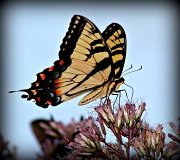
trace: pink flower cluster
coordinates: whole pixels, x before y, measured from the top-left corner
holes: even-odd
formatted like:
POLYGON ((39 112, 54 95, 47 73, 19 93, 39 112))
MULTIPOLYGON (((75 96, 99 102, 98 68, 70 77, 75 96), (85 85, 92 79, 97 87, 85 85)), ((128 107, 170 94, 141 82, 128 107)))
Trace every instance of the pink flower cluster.
POLYGON ((38 123, 38 126, 43 130, 43 134, 47 136, 43 142, 41 139, 41 145, 45 154, 45 157, 60 159, 69 160, 79 160, 88 159, 97 160, 101 159, 114 160, 145 159, 170 159, 180 156, 180 127, 171 122, 169 124, 177 135, 167 134, 173 140, 166 144, 165 141, 166 135, 163 131, 163 126, 160 124, 154 129, 150 127, 148 123, 143 120, 142 117, 146 104, 144 103, 139 104, 137 108, 135 104, 126 103, 124 106, 119 106, 114 109, 112 105, 110 100, 108 98, 107 103, 98 106, 94 108, 94 109, 98 116, 95 118, 89 117, 83 121, 77 123, 73 120, 67 126, 60 122, 51 121, 43 122, 38 123), (107 139, 107 127, 112 133, 112 134, 116 139, 116 143, 109 143, 107 139), (133 148, 136 153, 132 153, 133 148))

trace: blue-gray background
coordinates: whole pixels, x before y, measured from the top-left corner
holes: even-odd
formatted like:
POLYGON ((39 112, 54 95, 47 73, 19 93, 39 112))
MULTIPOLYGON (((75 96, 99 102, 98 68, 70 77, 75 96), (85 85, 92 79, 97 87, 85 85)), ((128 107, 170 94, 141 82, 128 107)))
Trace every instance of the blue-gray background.
MULTIPOLYGON (((49 118, 51 114, 57 120, 63 121, 66 125, 73 117, 78 121, 81 115, 87 117, 94 114, 92 108, 97 102, 92 103, 82 107, 76 106, 82 97, 81 96, 53 108, 44 109, 36 106, 32 101, 28 102, 20 98, 21 93, 8 94, 9 90, 16 90, 24 88, 29 88, 31 83, 36 80, 36 74, 45 68, 53 65, 53 62, 58 59, 58 55, 59 47, 68 28, 72 16, 76 14, 83 15, 92 21, 102 32, 110 23, 115 22, 121 24, 125 29, 127 37, 127 54, 124 69, 128 69, 132 63, 134 69, 138 69, 142 64, 143 70, 125 76, 126 83, 135 89, 134 100, 143 101, 147 103, 147 111, 144 116, 154 127, 159 123, 163 123, 165 131, 169 131, 167 122, 173 121, 180 115, 176 108, 177 102, 177 80, 176 75, 179 69, 176 62, 177 46, 177 21, 175 5, 168 3, 120 3, 111 1, 111 3, 104 2, 94 3, 84 3, 80 2, 66 3, 12 3, 4 5, 2 12, 3 20, 2 35, 3 33, 3 63, 1 79, 3 79, 1 94, 3 94, 2 103, 3 108, 1 113, 3 122, 1 132, 5 139, 9 141, 11 146, 16 144, 19 157, 25 154, 26 156, 30 155, 35 157, 35 153, 40 152, 40 148, 30 128, 30 122, 37 118, 49 118)), ((131 95, 131 90, 124 85, 120 88, 126 88, 129 95, 131 95)), ((108 137, 108 141, 115 141, 111 133, 108 137)), ((125 103, 125 95, 121 99, 122 103, 125 103)))

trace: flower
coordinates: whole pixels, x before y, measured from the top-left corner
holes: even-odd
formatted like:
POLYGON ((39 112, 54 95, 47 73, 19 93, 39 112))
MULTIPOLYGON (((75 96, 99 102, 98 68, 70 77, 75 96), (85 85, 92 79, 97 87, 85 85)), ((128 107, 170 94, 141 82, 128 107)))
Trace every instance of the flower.
POLYGON ((139 156, 143 158, 158 159, 159 157, 163 157, 163 149, 165 145, 165 133, 163 132, 163 128, 161 124, 158 125, 155 130, 148 127, 150 126, 145 122, 143 125, 144 125, 140 134, 139 137, 135 138, 131 141, 131 145, 136 151, 139 155, 139 156))
POLYGON ((142 114, 145 110, 146 103, 144 102, 139 105, 137 111, 136 109, 135 117, 134 117, 136 121, 138 121, 142 115, 142 114))
POLYGON ((180 158, 180 145, 179 145, 174 142, 169 142, 166 146, 165 150, 163 152, 163 157, 168 158, 170 158, 174 156, 174 155, 178 155, 180 158))
MULTIPOLYGON (((180 143, 180 125, 178 125, 176 126, 173 122, 169 122, 170 127, 171 127, 176 135, 177 136, 171 135, 173 134, 168 134, 169 137, 175 141, 179 143, 180 143)), ((179 118, 179 123, 180 121, 180 116, 179 118)))
POLYGON ((134 104, 126 103, 125 106, 122 107, 122 108, 124 115, 125 122, 128 128, 132 128, 134 125, 134 124, 139 122, 143 112, 145 111, 145 107, 146 105, 145 103, 141 103, 138 108, 137 110, 136 107, 134 104))
POLYGON ((103 119, 105 124, 109 127, 110 124, 114 124, 115 122, 115 121, 111 105, 111 102, 109 98, 107 101, 107 104, 100 105, 96 107, 95 106, 95 110, 98 114, 101 119, 103 119))
POLYGON ((77 154, 80 155, 94 155, 98 154, 102 152, 102 148, 100 142, 103 142, 104 140, 104 139, 99 129, 93 120, 92 117, 87 118, 84 122, 77 126, 77 129, 75 129, 79 132, 75 135, 74 141, 69 143, 69 146, 74 149, 75 149, 77 154))
POLYGON ((104 124, 104 123, 101 117, 98 117, 98 121, 100 125, 102 133, 104 134, 105 137, 106 135, 106 130, 104 124))
MULTIPOLYGON (((163 153, 164 157, 171 157, 175 155, 178 155, 180 158, 180 123, 177 125, 176 126, 173 122, 169 122, 170 127, 171 127, 176 135, 170 134, 169 132, 168 137, 172 139, 173 141, 168 143, 163 153)), ((178 119, 179 123, 180 121, 180 116, 178 119)))
POLYGON ((67 147, 68 143, 73 140, 73 134, 78 123, 73 120, 75 119, 72 119, 72 120, 69 124, 65 125, 61 122, 55 122, 55 121, 51 119, 52 120, 36 119, 38 120, 34 120, 31 124, 33 130, 38 140, 41 145, 44 155, 40 156, 39 154, 38 159, 43 159, 46 157, 54 159, 58 156, 61 157, 63 157, 67 155, 71 152, 71 149, 67 147))
POLYGON ((120 108, 116 111, 118 112, 114 115, 115 121, 115 125, 118 131, 123 127, 124 123, 124 114, 122 109, 120 108))
POLYGON ((9 147, 9 143, 4 141, 3 137, 0 133, 0 159, 3 160, 16 160, 16 147, 14 147, 10 149, 9 147))
MULTIPOLYGON (((167 144, 165 144, 165 139, 166 135, 163 131, 163 124, 158 124, 155 129, 151 128, 149 124, 142 119, 142 115, 145 110, 146 103, 140 103, 137 109, 135 104, 127 103, 125 105, 117 107, 115 111, 112 106, 109 98, 106 103, 95 107, 95 110, 98 115, 96 121, 91 117, 81 122, 77 123, 72 119, 71 123, 65 125, 61 122, 56 122, 53 120, 48 121, 44 121, 40 120, 35 122, 33 128, 35 133, 39 138, 39 143, 40 141, 45 157, 38 157, 42 159, 47 159, 72 160, 95 159, 120 160, 118 159, 127 160, 132 159, 136 160, 141 159, 171 159, 180 155, 180 127, 176 125, 172 122, 169 123, 173 130, 176 135, 170 134, 167 135, 173 140, 167 144), (116 139, 116 143, 109 143, 106 139, 106 135, 110 130, 116 139), (134 149, 138 155, 131 155, 131 148, 135 148, 134 149), (107 133, 107 127, 109 128, 107 133)), ((178 120, 180 121, 180 117, 178 120)))

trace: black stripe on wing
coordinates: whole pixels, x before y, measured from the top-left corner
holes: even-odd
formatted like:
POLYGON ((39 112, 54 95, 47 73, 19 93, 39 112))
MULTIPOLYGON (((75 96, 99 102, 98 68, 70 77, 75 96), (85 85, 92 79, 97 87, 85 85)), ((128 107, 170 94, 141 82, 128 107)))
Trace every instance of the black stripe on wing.
MULTIPOLYGON (((84 17, 80 16, 73 16, 67 33, 66 34, 60 47, 59 56, 60 59, 54 62, 54 66, 48 68, 37 74, 37 80, 33 83, 29 89, 25 89, 19 90, 25 92, 29 95, 23 95, 22 98, 27 98, 27 100, 34 99, 37 105, 45 108, 50 105, 55 106, 67 100, 77 96, 87 91, 102 85, 106 82, 112 77, 111 72, 112 59, 108 56, 110 55, 108 47, 104 41, 102 36, 100 32, 96 26, 90 21, 84 17), (78 76, 76 72, 72 79, 62 75, 68 72, 69 69, 73 67, 73 62, 75 62, 75 59, 85 63, 91 65, 92 69, 88 70, 87 73, 84 73, 85 77, 82 79, 78 79, 74 86, 71 82, 78 76), (100 73, 102 77, 107 77, 96 85, 91 85, 92 80, 90 80, 91 76, 97 78, 96 73, 100 73), (63 86, 63 82, 70 83, 66 87, 63 86), (84 85, 88 86, 83 88, 84 85), (61 86, 65 87, 62 89, 61 86)), ((77 69, 81 70, 84 66, 79 66, 76 62, 75 65, 79 67, 77 69)))
POLYGON ((112 66, 115 74, 115 78, 119 78, 120 77, 124 66, 126 55, 126 35, 124 30, 121 25, 120 25, 116 23, 112 23, 106 28, 102 34, 104 39, 108 46, 111 53, 111 57, 112 57, 113 64, 112 66))

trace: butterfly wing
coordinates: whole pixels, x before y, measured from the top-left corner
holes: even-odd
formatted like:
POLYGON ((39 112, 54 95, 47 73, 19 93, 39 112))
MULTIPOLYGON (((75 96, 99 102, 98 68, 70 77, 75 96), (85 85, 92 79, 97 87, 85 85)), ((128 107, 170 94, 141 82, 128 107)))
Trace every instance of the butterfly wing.
MULTIPOLYGON (((57 159, 57 153, 62 157, 66 156, 71 150, 72 149, 65 147, 69 144, 68 143, 64 138, 62 134, 56 129, 58 128, 53 128, 50 124, 50 123, 61 124, 63 127, 63 129, 67 127, 65 125, 64 127, 61 122, 55 122, 52 120, 40 119, 36 119, 31 122, 31 126, 32 130, 40 145, 42 150, 44 153, 43 159, 45 159, 44 155, 45 156, 48 157, 52 159, 57 159)), ((73 137, 72 138, 70 137, 69 139, 72 139, 73 137)), ((73 132, 72 133, 73 135, 73 132)))
POLYGON ((126 55, 126 35, 124 30, 121 25, 120 25, 116 23, 112 23, 106 28, 102 34, 103 38, 107 45, 109 49, 110 53, 110 57, 108 57, 112 60, 111 69, 112 69, 111 74, 108 81, 109 83, 105 85, 100 86, 99 88, 93 89, 93 91, 88 94, 80 101, 78 105, 83 105, 88 103, 96 99, 104 96, 108 96, 122 84, 123 84, 124 80, 125 79, 120 79, 121 74, 123 69, 124 64, 126 55), (117 79, 117 81, 113 81, 116 79, 117 79))
POLYGON ((74 15, 72 19, 67 33, 63 40, 63 42, 60 47, 59 56, 60 60, 54 62, 54 66, 50 67, 46 69, 42 72, 37 74, 37 81, 33 82, 30 88, 21 90, 27 92, 28 95, 23 95, 22 97, 28 100, 34 99, 37 105, 45 108, 49 105, 55 106, 63 102, 78 96, 84 93, 100 87, 107 83, 110 78, 112 73, 111 70, 112 60, 110 57, 109 49, 100 32, 96 26, 92 22, 86 18, 78 15, 74 15))
POLYGON ((114 78, 120 78, 124 66, 126 55, 126 47, 127 43, 126 36, 125 32, 122 26, 116 23, 112 23, 106 28, 102 34, 104 39, 108 46, 110 51, 113 63, 112 65, 112 69, 114 73, 114 78))

